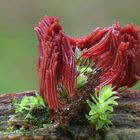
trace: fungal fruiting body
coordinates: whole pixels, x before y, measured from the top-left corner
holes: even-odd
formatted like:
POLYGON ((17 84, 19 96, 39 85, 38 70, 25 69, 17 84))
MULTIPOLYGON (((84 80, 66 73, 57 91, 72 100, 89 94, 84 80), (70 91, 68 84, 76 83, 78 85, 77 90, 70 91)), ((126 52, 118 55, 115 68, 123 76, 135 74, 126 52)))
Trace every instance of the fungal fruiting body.
POLYGON ((39 44, 38 66, 37 66, 40 78, 40 93, 42 96, 47 102, 49 108, 52 109, 59 109, 63 104, 59 99, 61 92, 60 86, 61 88, 62 86, 64 90, 66 90, 68 95, 72 98, 76 93, 76 61, 75 57, 74 52, 70 43, 70 42, 62 29, 57 18, 51 17, 45 17, 39 24, 35 29, 37 33, 39 44))
POLYGON ((39 43, 38 48, 38 66, 37 66, 40 78, 40 93, 47 103, 48 107, 53 110, 60 109, 64 104, 63 100, 60 99, 62 92, 65 92, 70 100, 76 95, 76 83, 77 73, 76 64, 75 49, 78 48, 81 50, 85 50, 82 55, 83 59, 87 58, 91 61, 89 62, 94 64, 94 69, 101 69, 101 72, 99 76, 100 83, 97 87, 97 89, 105 85, 112 84, 116 90, 122 87, 130 87, 137 83, 140 78, 140 28, 135 25, 131 24, 121 27, 118 22, 114 24, 110 27, 100 28, 99 27, 92 31, 89 35, 79 38, 71 37, 65 34, 61 26, 60 26, 58 18, 46 16, 39 24, 35 29, 36 30, 39 43))
MULTIPOLYGON (((119 24, 117 23, 110 27, 109 27, 107 32, 98 40, 98 42, 89 47, 87 51, 83 54, 83 57, 90 57, 92 61, 96 61, 96 67, 102 68, 102 72, 100 76, 101 84, 98 86, 101 87, 108 84, 112 84, 115 88, 116 89, 118 89, 122 87, 131 87, 137 83, 140 78, 140 28, 132 24, 126 25, 125 27, 121 28, 119 24)), ((103 28, 102 31, 104 30, 103 28)))

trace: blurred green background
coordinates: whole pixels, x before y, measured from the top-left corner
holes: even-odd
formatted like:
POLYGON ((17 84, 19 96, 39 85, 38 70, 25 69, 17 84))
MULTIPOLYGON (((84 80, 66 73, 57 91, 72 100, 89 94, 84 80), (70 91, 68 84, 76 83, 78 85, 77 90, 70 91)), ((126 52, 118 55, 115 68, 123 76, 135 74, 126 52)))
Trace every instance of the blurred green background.
MULTIPOLYGON (((80 36, 88 34, 93 29, 98 26, 109 26, 113 24, 113 22, 118 21, 123 25, 132 22, 140 26, 140 0, 0 0, 0 93, 11 92, 15 92, 34 89, 38 89, 38 75, 36 71, 37 49, 37 41, 35 32, 34 28, 41 19, 46 15, 53 15, 59 17, 62 25, 64 29, 69 35, 76 36, 80 36)), ((139 84, 134 88, 140 89, 139 84)))

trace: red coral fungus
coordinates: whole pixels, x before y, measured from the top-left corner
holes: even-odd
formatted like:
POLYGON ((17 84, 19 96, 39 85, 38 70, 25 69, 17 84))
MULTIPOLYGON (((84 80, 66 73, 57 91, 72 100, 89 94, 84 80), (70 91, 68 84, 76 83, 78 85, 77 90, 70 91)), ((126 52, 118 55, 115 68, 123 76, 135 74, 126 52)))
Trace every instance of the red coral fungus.
POLYGON ((112 84, 116 89, 123 87, 130 87, 134 85, 140 78, 140 28, 132 24, 129 24, 124 27, 121 27, 118 22, 110 27, 101 28, 97 28, 90 34, 84 37, 80 38, 74 38, 66 35, 61 27, 57 18, 51 17, 50 18, 46 16, 39 24, 35 29, 36 30, 39 42, 38 68, 38 70, 40 77, 40 92, 42 96, 47 102, 48 106, 52 109, 59 109, 63 103, 60 99, 60 95, 61 93, 60 88, 60 84, 67 92, 69 98, 73 97, 76 93, 76 61, 74 51, 77 46, 80 50, 87 49, 83 54, 83 58, 90 58, 90 61, 95 63, 95 67, 101 69, 100 80, 100 84, 97 88, 101 87, 108 84, 112 84))
POLYGON ((126 25, 125 27, 121 28, 119 24, 117 23, 110 27, 109 27, 107 32, 101 37, 100 38, 97 43, 90 47, 89 48, 83 55, 83 57, 89 58, 90 56, 91 60, 96 60, 96 67, 102 68, 102 72, 100 76, 101 83, 100 86, 103 86, 109 84, 113 84, 114 87, 115 85, 115 89, 117 89, 121 87, 130 87, 137 83, 140 78, 140 28, 132 24, 126 25))
POLYGON ((61 104, 61 103, 58 99, 60 94, 58 88, 58 84, 62 84, 68 92, 70 96, 71 97, 75 95, 76 79, 76 65, 74 53, 68 39, 65 35, 61 27, 57 18, 51 17, 50 18, 46 17, 45 17, 39 25, 39 26, 35 28, 38 37, 39 43, 38 67, 38 71, 40 76, 40 92, 42 96, 47 102, 48 105, 50 109, 56 109, 60 108, 61 104))

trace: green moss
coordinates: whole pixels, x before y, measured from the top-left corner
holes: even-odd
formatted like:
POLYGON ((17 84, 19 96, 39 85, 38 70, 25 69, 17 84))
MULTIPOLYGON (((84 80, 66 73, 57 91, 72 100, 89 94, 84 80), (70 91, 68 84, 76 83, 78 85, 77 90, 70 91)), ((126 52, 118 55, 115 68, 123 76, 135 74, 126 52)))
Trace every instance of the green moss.
POLYGON ((117 96, 113 96, 118 93, 114 91, 113 90, 111 86, 111 85, 107 85, 100 89, 99 93, 97 92, 96 91, 95 95, 91 95, 91 97, 92 101, 88 100, 87 101, 88 104, 90 108, 89 114, 85 116, 87 117, 87 118, 90 122, 91 123, 95 124, 97 130, 100 129, 105 128, 103 127, 108 127, 111 123, 111 121, 109 119, 113 111, 113 106, 118 105, 118 104, 115 100, 119 97, 117 96))
POLYGON ((80 49, 76 48, 75 51, 76 60, 78 61, 76 61, 77 65, 77 88, 78 90, 84 86, 88 83, 88 76, 94 73, 93 70, 92 66, 93 67, 94 66, 90 63, 89 59, 85 58, 82 58, 82 56, 84 49, 82 52, 80 49))
MULTIPOLYGON (((37 128, 41 128, 45 126, 49 126, 50 122, 50 117, 49 119, 50 113, 50 112, 48 108, 46 107, 45 103, 42 98, 41 96, 36 93, 36 95, 34 96, 24 96, 20 101, 16 99, 14 99, 12 103, 15 109, 16 118, 20 119, 27 120, 32 124, 32 127, 37 128)), ((19 127, 22 128, 22 127, 23 126, 19 127)))

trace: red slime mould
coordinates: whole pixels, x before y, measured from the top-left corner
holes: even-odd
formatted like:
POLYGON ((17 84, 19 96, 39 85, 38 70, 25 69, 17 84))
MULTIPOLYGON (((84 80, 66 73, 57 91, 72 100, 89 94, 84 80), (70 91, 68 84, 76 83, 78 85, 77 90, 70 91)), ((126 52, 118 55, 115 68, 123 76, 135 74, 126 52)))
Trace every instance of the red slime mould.
POLYGON ((49 108, 52 109, 59 109, 62 105, 64 103, 59 102, 59 96, 60 92, 58 86, 61 85, 68 91, 70 97, 72 98, 76 93, 76 61, 75 57, 74 52, 70 43, 70 42, 61 27, 57 18, 51 17, 45 17, 39 24, 35 29, 36 30, 39 42, 39 46, 38 65, 38 70, 40 77, 40 93, 42 97, 46 100, 49 108))
POLYGON ((99 27, 94 30, 88 35, 80 38, 76 38, 66 35, 59 22, 58 18, 46 16, 39 24, 35 29, 36 30, 39 43, 38 48, 38 63, 37 68, 39 73, 40 79, 40 93, 47 103, 49 108, 52 110, 56 110, 61 108, 63 106, 64 102, 60 100, 61 91, 60 87, 67 91, 67 94, 70 100, 76 95, 76 78, 77 74, 75 52, 76 47, 82 50, 86 49, 83 53, 82 58, 89 58, 91 63, 95 64, 94 68, 102 69, 99 77, 100 83, 97 87, 97 89, 105 85, 110 84, 114 86, 116 90, 122 87, 130 87, 137 83, 140 78, 140 28, 133 24, 129 24, 123 27, 121 27, 119 23, 114 23, 111 27, 99 28, 99 27))
POLYGON ((131 87, 137 83, 140 78, 140 28, 135 25, 131 24, 126 25, 125 27, 121 27, 118 22, 111 27, 109 27, 107 32, 98 40, 98 42, 89 47, 87 51, 83 54, 83 57, 87 58, 88 57, 92 60, 96 60, 96 67, 102 68, 102 72, 100 76, 101 83, 99 87, 109 84, 111 84, 116 88, 114 89, 118 89, 122 87, 131 87))

